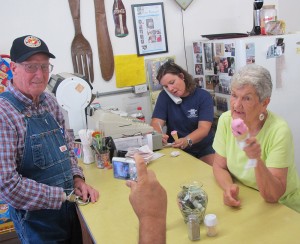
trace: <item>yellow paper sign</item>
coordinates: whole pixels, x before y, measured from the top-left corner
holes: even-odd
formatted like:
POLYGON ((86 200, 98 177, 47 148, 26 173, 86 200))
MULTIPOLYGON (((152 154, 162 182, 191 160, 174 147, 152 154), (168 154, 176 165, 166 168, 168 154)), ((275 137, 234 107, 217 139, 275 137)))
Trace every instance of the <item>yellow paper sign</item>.
POLYGON ((145 67, 144 62, 144 57, 139 57, 135 54, 131 55, 119 55, 115 56, 115 66, 116 80, 116 84, 117 88, 120 88, 129 86, 133 86, 141 84, 146 83, 145 67))

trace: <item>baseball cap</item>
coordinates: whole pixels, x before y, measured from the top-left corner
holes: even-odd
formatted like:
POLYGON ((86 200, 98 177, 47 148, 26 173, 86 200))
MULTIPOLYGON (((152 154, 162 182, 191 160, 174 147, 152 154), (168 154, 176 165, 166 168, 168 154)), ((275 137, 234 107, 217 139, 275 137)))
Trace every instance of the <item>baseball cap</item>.
POLYGON ((39 38, 35 36, 31 35, 27 35, 15 39, 13 42, 10 52, 10 55, 11 61, 16 62, 22 62, 24 61, 33 55, 39 53, 44 53, 50 57, 48 58, 55 58, 55 56, 51 53, 50 53, 48 48, 45 42, 39 38))

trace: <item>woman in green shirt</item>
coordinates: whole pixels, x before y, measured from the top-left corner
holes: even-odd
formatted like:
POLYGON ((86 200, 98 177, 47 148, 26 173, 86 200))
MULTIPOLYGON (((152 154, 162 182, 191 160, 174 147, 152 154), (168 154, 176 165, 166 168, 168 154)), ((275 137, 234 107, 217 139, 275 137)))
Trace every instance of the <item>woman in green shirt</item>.
POLYGON ((294 160, 294 148, 292 134, 287 124, 284 120, 267 109, 271 97, 272 89, 272 83, 269 71, 258 65, 252 64, 245 66, 237 73, 232 77, 231 84, 230 110, 222 114, 219 120, 213 146, 216 152, 213 167, 214 174, 218 183, 224 191, 224 203, 229 206, 237 207, 241 205, 238 195, 239 191, 238 185, 234 183, 233 178, 248 186, 258 190, 265 201, 271 203, 279 202, 299 212, 300 212, 300 183, 294 160), (231 126, 232 120, 238 118, 242 119, 248 128, 249 137, 245 141, 246 145, 242 150, 239 146, 236 139, 232 133, 231 126), (251 168, 244 168, 249 159, 256 159, 256 166, 251 168))

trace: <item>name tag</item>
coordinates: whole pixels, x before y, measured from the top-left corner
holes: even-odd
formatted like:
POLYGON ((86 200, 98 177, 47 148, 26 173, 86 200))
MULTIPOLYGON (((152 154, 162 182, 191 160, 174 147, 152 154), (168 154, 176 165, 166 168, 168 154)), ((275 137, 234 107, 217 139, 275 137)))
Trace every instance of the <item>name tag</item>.
POLYGON ((59 147, 60 151, 63 152, 67 151, 67 149, 66 145, 62 145, 64 146, 59 147))

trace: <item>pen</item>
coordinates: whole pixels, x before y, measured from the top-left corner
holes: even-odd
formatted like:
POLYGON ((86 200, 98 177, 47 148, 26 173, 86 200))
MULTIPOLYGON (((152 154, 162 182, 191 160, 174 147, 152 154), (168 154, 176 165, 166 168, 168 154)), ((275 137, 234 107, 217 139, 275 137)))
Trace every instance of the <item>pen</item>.
POLYGON ((158 121, 157 123, 160 129, 161 134, 163 134, 163 130, 161 125, 158 121))

